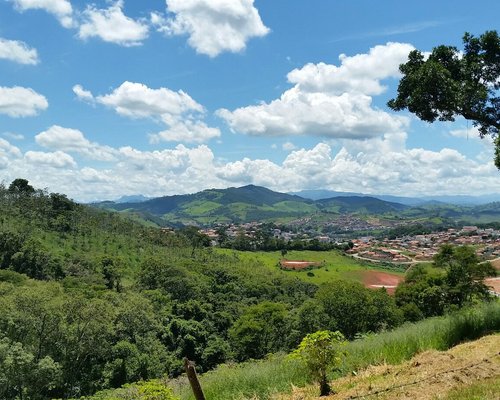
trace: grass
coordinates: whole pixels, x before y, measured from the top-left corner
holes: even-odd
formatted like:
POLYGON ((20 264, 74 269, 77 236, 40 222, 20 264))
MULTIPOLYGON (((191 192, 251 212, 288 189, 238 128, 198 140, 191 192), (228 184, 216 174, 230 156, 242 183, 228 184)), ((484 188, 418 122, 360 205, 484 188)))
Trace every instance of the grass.
MULTIPOLYGON (((341 369, 336 375, 343 376, 372 365, 388 364, 396 364, 411 358, 416 354, 425 350, 445 350, 461 342, 478 338, 483 335, 500 330, 500 302, 496 301, 442 317, 429 319, 413 324, 408 324, 392 331, 371 336, 351 342, 347 346, 347 356, 341 369)), ((283 355, 278 355, 266 360, 234 365, 224 365, 200 377, 201 383, 207 398, 222 400, 247 399, 267 400, 274 393, 291 391, 292 385, 302 386, 308 383, 307 376, 299 362, 291 362, 283 355)), ((193 397, 187 384, 181 384, 173 389, 182 400, 192 400, 193 397)))
POLYGON ((444 400, 497 400, 500 392, 500 376, 487 379, 480 382, 469 385, 465 385, 451 391, 447 395, 444 400))
MULTIPOLYGON (((302 260, 323 263, 325 267, 315 268, 312 271, 315 276, 308 276, 307 270, 297 271, 280 271, 284 274, 298 278, 304 281, 316 284, 320 284, 335 281, 341 279, 355 281, 362 281, 362 272, 370 270, 378 270, 388 272, 401 276, 405 273, 392 269, 388 269, 346 256, 337 251, 289 251, 284 258, 291 260, 302 260)), ((278 270, 278 265, 279 261, 282 257, 280 252, 245 252, 223 249, 215 249, 225 254, 236 253, 240 259, 253 262, 274 270, 278 270)))
MULTIPOLYGON (((288 360, 285 355, 274 355, 265 360, 254 361, 238 364, 227 364, 220 366, 215 370, 202 375, 201 380, 204 393, 207 399, 229 399, 234 400, 253 399, 266 399, 271 394, 289 390, 292 384, 302 386, 308 383, 307 375, 302 365, 297 361, 288 360)), ((179 386, 174 385, 174 391, 181 400, 190 400, 194 399, 187 382, 179 382, 179 386)))
POLYGON ((414 324, 407 324, 395 330, 351 342, 346 349, 349 355, 340 372, 342 375, 373 365, 386 363, 391 364, 397 364, 412 357, 419 352, 430 349, 445 350, 464 341, 476 339, 487 333, 500 331, 500 302, 496 301, 492 303, 465 310, 443 317, 430 318, 414 324))

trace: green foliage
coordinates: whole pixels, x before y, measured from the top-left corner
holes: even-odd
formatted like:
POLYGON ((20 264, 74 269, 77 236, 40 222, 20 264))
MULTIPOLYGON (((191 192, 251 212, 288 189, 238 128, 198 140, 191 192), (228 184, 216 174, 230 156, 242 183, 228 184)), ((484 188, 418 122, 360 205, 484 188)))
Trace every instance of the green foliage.
POLYGON ((496 275, 494 268, 488 262, 480 262, 472 247, 464 246, 455 247, 448 245, 443 245, 438 253, 434 258, 434 267, 416 266, 409 272, 404 283, 398 286, 396 290, 396 302, 408 316, 408 320, 415 320, 419 318, 441 315, 448 310, 469 305, 477 301, 483 301, 489 298, 488 288, 483 282, 485 277, 496 275))
POLYGON ((38 358, 33 354, 24 348, 22 344, 18 342, 13 342, 7 338, 0 339, 0 397, 5 399, 14 398, 44 399, 50 391, 53 388, 59 383, 61 375, 61 370, 60 365, 47 356, 42 358, 38 358))
POLYGON ((267 354, 287 349, 289 328, 291 322, 286 307, 280 303, 264 302, 259 304, 249 307, 238 320, 237 319, 229 332, 229 336, 233 345, 236 356, 238 360, 244 360, 250 358, 258 359, 263 357, 267 354))
POLYGON ((330 395, 331 389, 328 383, 328 374, 333 371, 339 368, 345 355, 346 355, 342 348, 347 344, 344 337, 340 332, 322 331, 309 334, 303 339, 297 348, 290 356, 298 358, 304 362, 310 374, 319 381, 320 387, 320 396, 330 395))
POLYGON ((356 334, 370 331, 374 332, 384 329, 391 328, 398 325, 402 322, 402 317, 401 313, 397 308, 393 300, 384 289, 375 291, 364 287, 360 284, 355 282, 338 281, 321 286, 316 295, 316 299, 322 307, 327 318, 323 321, 323 327, 332 330, 338 330, 350 339, 354 338, 356 334))
MULTIPOLYGON (((309 382, 308 374, 303 363, 298 360, 291 360, 283 354, 271 355, 263 360, 239 363, 232 363, 220 365, 214 370, 199 376, 206 399, 230 400, 239 399, 249 399, 253 398, 265 400, 270 398, 273 393, 289 391, 292 385, 302 386, 309 382)), ((182 400, 194 400, 193 394, 188 384, 179 383, 180 387, 174 387, 174 390, 182 400)))
MULTIPOLYGON (((464 48, 463 53, 454 47, 441 45, 433 49, 432 53, 427 58, 418 50, 412 51, 408 57, 408 62, 400 66, 400 70, 403 76, 399 84, 397 97, 389 101, 388 106, 395 110, 407 109, 424 121, 432 122, 436 120, 445 121, 454 121, 457 115, 473 121, 474 125, 478 127, 481 137, 488 134, 498 135, 500 128, 500 98, 497 93, 500 88, 500 39, 497 31, 487 31, 477 38, 466 32, 463 38, 464 48)), ((500 140, 495 138, 496 150, 495 164, 500 168, 500 140)))
POLYGON ((177 397, 174 396, 171 389, 166 386, 160 381, 150 381, 144 382, 142 381, 137 383, 126 385, 122 389, 104 391, 97 393, 93 396, 89 397, 81 398, 81 400, 177 400, 177 397))
MULTIPOLYGON (((335 376, 344 376, 373 365, 396 364, 409 359, 417 353, 430 349, 445 350, 463 341, 476 339, 485 334, 500 331, 500 301, 480 305, 441 317, 432 318, 414 323, 408 323, 391 331, 368 335, 348 343, 345 348, 347 355, 335 376)), ((207 398, 216 398, 220 400, 232 400, 242 398, 270 399, 274 393, 290 392, 292 386, 303 386, 307 383, 311 383, 304 365, 300 360, 290 360, 289 357, 277 355, 268 359, 237 364, 223 365, 201 376, 200 380, 207 398)), ((186 383, 174 388, 182 400, 194 400, 189 385, 186 383)))

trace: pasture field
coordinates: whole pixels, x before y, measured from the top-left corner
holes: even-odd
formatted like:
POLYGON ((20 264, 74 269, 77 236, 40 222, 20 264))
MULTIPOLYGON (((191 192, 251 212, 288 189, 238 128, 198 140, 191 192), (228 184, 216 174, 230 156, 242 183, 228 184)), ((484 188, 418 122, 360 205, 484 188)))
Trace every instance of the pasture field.
POLYGON ((273 252, 265 252, 261 251, 251 252, 240 251, 225 249, 215 249, 216 252, 220 252, 226 254, 235 254, 239 259, 275 270, 279 270, 279 261, 282 259, 297 261, 307 261, 320 263, 324 266, 301 270, 283 270, 282 274, 288 274, 304 281, 312 283, 319 284, 335 281, 341 279, 355 281, 363 283, 367 280, 367 275, 371 271, 382 272, 394 276, 399 280, 404 277, 404 271, 401 270, 384 268, 380 265, 373 264, 344 255, 338 251, 289 251, 283 258, 279 251, 273 252))

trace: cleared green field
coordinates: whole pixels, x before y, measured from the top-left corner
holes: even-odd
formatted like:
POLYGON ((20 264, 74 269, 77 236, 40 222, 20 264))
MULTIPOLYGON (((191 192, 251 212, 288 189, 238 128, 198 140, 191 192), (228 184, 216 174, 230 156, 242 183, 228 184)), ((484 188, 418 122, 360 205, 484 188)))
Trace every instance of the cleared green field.
MULTIPOLYGON (((404 272, 388 269, 346 256, 337 251, 289 251, 284 258, 288 260, 320 262, 325 266, 309 269, 310 270, 290 271, 281 270, 282 273, 294 276, 304 281, 319 284, 333 281, 341 279, 356 281, 362 281, 362 274, 359 272, 372 270, 388 272, 396 275, 403 276, 404 272)), ((275 270, 279 270, 279 261, 283 258, 280 252, 245 252, 226 249, 215 249, 215 251, 227 254, 235 253, 239 259, 262 265, 275 270)))

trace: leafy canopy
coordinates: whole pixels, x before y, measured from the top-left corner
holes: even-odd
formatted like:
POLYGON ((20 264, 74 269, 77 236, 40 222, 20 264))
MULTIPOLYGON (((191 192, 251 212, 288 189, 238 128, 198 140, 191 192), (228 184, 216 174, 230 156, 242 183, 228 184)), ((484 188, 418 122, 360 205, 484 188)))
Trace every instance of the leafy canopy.
POLYGON ((296 350, 291 353, 291 357, 300 359, 305 363, 311 375, 320 382, 320 395, 322 396, 330 394, 331 390, 328 383, 327 376, 329 372, 339 368, 342 362, 342 356, 346 355, 342 349, 347 343, 343 335, 338 331, 334 332, 326 330, 308 334, 301 342, 296 350))
POLYGON ((500 98, 499 94, 500 86, 500 39, 497 31, 493 30, 476 37, 467 32, 463 37, 464 49, 462 53, 456 47, 441 45, 433 49, 428 58, 419 50, 411 51, 408 57, 408 61, 400 66, 400 70, 403 76, 399 83, 397 97, 387 102, 390 108, 397 111, 407 109, 425 122, 444 121, 454 121, 457 115, 472 121, 474 126, 478 127, 480 136, 491 135, 495 138, 495 164, 500 170, 500 98))

